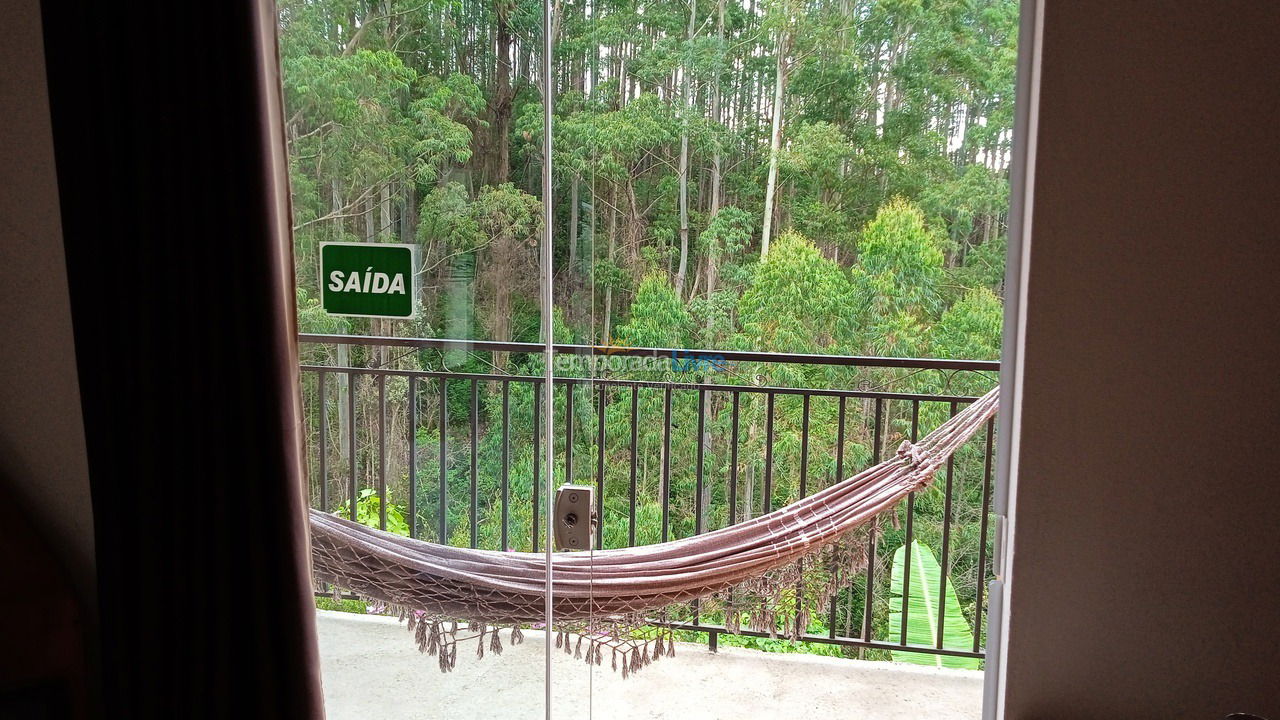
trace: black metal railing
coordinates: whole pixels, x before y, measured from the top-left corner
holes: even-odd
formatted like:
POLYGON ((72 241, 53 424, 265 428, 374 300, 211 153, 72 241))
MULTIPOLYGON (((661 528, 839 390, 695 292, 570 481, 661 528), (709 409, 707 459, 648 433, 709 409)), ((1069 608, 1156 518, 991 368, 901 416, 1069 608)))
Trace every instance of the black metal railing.
MULTIPOLYGON (((507 373, 484 357, 493 354, 541 354, 541 344, 303 334, 303 389, 313 507, 360 516, 365 522, 418 538, 464 546, 538 551, 545 519, 539 461, 542 441, 556 444, 556 480, 595 484, 600 527, 598 549, 662 541, 717 529, 789 503, 880 460, 903 439, 917 439, 995 383, 995 361, 884 358, 751 352, 555 345, 557 357, 596 359, 625 358, 651 359, 648 364, 599 377, 555 377, 556 429, 539 428, 542 376, 507 373), (417 360, 446 367, 450 353, 489 372, 394 368, 413 352, 430 354, 417 360), (778 379, 821 380, 827 387, 794 387, 778 379)), ((986 585, 991 573, 990 505, 995 424, 991 423, 947 463, 936 483, 882 514, 868 531, 866 568, 859 583, 832 598, 826 615, 797 630, 802 641, 883 651, 907 651, 966 658, 984 658, 986 585), (924 539, 936 546, 943 574, 929 628, 931 642, 909 641, 914 541, 924 539), (957 605, 973 632, 962 648, 947 640, 946 623, 957 605), (893 554, 902 549, 901 579, 892 578, 893 554)), ((705 633, 713 649, 726 627, 694 606, 688 616, 667 623, 679 629, 705 633)), ((570 362, 566 374, 593 374, 570 362)))

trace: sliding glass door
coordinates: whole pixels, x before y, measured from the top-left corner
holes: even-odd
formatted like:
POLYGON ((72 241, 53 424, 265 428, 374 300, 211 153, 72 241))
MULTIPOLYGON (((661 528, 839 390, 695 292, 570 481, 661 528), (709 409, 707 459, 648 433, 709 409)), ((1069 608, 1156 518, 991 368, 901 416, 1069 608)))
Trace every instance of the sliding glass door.
MULTIPOLYGON (((966 409, 995 385, 1000 344, 1017 9, 1015 0, 923 4, 856 0, 280 0, 279 11, 312 508, 390 535, 437 566, 415 567, 410 588, 467 586, 464 600, 318 582, 321 652, 330 717, 352 717, 447 705, 454 715, 520 717, 658 711, 667 685, 738 682, 690 659, 732 644, 760 651, 744 677, 785 657, 819 678, 829 657, 912 663, 960 672, 965 702, 978 700, 995 545, 994 430, 987 424, 918 490, 906 493, 838 540, 840 553, 758 572, 722 589, 640 595, 688 569, 678 562, 694 537, 732 532, 882 465, 966 409), (683 644, 691 654, 655 667, 683 644)), ((693 684, 676 693, 682 714, 772 712, 793 699, 724 691, 710 711, 693 684)), ((390 566, 407 562, 384 537, 390 566)))

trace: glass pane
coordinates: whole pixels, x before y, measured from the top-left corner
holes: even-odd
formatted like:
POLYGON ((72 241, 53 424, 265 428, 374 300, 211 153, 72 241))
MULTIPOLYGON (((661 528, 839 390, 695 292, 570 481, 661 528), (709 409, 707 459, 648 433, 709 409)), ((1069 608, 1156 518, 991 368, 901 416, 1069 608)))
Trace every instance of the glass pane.
MULTIPOLYGON (((901 444, 922 438, 996 384, 995 370, 859 361, 858 356, 994 361, 999 355, 1018 2, 928 3, 721 0, 583 1, 558 5, 555 191, 557 338, 600 348, 596 357, 559 357, 555 372, 574 384, 558 396, 557 458, 567 480, 600 491, 601 552, 686 539, 752 521, 890 459, 901 444), (833 356, 815 363, 783 353, 833 356)), ((819 717, 848 716, 849 688, 908 662, 953 671, 943 705, 929 705, 937 686, 904 672, 897 707, 861 706, 864 716, 977 717, 993 537, 988 517, 990 436, 984 428, 973 437, 919 497, 904 497, 864 526, 838 583, 821 558, 738 588, 742 595, 646 608, 649 625, 631 620, 620 631, 655 657, 658 636, 676 626, 677 659, 642 663, 638 683, 620 684, 609 654, 591 674, 595 704, 615 716, 783 716, 804 705, 819 717), (792 672, 805 695, 755 692, 792 672)))
MULTIPOLYGON (((303 335, 303 389, 312 508, 415 542, 407 546, 452 570, 466 566, 467 559, 438 547, 532 554, 545 549, 547 468, 540 467, 538 425, 542 376, 539 245, 543 233, 541 123, 542 0, 435 2, 415 0, 281 0, 279 30, 291 182, 299 330, 303 335), (412 263, 400 280, 378 253, 403 245, 412 263), (413 316, 385 311, 398 288, 413 316), (339 267, 335 247, 354 256, 339 267)), ((484 589, 496 571, 491 568, 458 599, 436 573, 410 574, 399 581, 317 583, 318 624, 327 717, 420 717, 425 707, 477 716, 543 717, 544 652, 541 575, 524 592, 524 611, 498 610, 484 589)), ((392 552, 371 559, 402 571, 406 561, 392 552)), ((383 551, 398 546, 378 536, 383 551)))

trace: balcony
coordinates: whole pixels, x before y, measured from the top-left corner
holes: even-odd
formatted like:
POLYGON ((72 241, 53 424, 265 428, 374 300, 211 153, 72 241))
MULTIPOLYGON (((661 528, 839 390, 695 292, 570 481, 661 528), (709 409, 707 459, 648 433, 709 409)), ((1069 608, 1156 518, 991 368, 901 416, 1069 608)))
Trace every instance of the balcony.
MULTIPOLYGON (((545 528, 545 488, 536 459, 549 436, 556 449, 556 480, 597 486, 598 548, 631 547, 708 532, 778 508, 882 460, 903 441, 917 439, 994 385, 998 363, 990 361, 882 358, 556 345, 555 428, 534 433, 542 396, 541 344, 304 335, 303 391, 311 504, 346 516, 352 507, 364 523, 428 541, 479 548, 538 551, 545 528)), ((610 672, 595 672, 594 695, 616 717, 712 717, 748 709, 761 718, 803 708, 815 717, 847 716, 864 702, 868 717, 976 717, 979 711, 993 537, 990 513, 995 425, 989 422, 935 477, 935 481, 871 523, 866 540, 866 569, 803 628, 776 628, 799 636, 795 643, 761 631, 729 634, 719 611, 694 604, 654 620, 678 628, 683 651, 624 681, 610 672)), ((462 716, 540 717, 542 670, 541 635, 496 657, 459 659, 456 671, 442 676, 391 618, 322 611, 318 622, 330 717, 419 715, 428 698, 462 716)), ((563 703, 585 702, 588 670, 580 661, 557 656, 563 703)), ((346 598, 345 609, 364 611, 356 599, 346 598)))

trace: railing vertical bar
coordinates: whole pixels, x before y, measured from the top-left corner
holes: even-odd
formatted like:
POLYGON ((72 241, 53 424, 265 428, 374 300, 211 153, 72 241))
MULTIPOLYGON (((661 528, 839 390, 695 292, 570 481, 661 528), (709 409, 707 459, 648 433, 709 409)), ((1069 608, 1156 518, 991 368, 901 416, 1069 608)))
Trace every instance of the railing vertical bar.
POLYGON ((319 421, 319 474, 320 478, 319 501, 321 511, 329 513, 328 482, 328 460, 327 439, 328 434, 327 411, 327 390, 326 386, 327 372, 319 371, 318 375, 319 421))
POLYGON ((478 383, 477 379, 472 379, 470 385, 470 421, 469 425, 470 465, 470 501, 469 505, 470 547, 476 548, 478 543, 478 427, 479 402, 478 383))
MULTIPOLYGON (((698 392, 698 413, 695 482, 695 515, 694 534, 702 534, 704 527, 703 512, 704 473, 706 410, 706 390, 700 388, 698 392)), ((696 599, 693 604, 693 617, 695 623, 701 623, 700 610, 700 602, 696 599)))
MULTIPOLYGON (((954 487, 954 454, 948 457, 946 465, 942 545, 940 565, 940 587, 938 591, 939 604, 938 611, 938 621, 936 635, 936 647, 942 650, 944 643, 944 629, 946 610, 946 593, 948 573, 952 511, 954 487)), ((955 417, 957 410, 957 404, 953 400, 950 404, 950 416, 955 417)))
POLYGON ((565 383, 566 400, 565 405, 565 466, 564 475, 566 483, 574 483, 573 466, 574 426, 574 383, 565 383))
POLYGON ((728 512, 727 525, 734 525, 737 521, 738 459, 740 432, 740 391, 733 391, 732 396, 731 419, 730 460, 730 474, 728 498, 728 512))
POLYGON ((698 389, 698 414, 695 483, 695 534, 701 534, 704 530, 704 517, 703 496, 705 480, 704 474, 706 415, 706 389, 698 389))
MULTIPOLYGON (((318 478, 319 476, 318 499, 319 508, 324 512, 328 512, 328 494, 327 489, 328 481, 327 458, 327 433, 325 372, 321 369, 317 374, 317 394, 319 409, 318 427, 319 441, 318 478)), ((314 589, 323 592, 329 592, 333 589, 326 583, 314 582, 314 589)), ((303 450, 308 454, 307 467, 310 471, 310 444, 303 450)), ((311 501, 310 489, 308 490, 308 505, 311 501)), ((305 372, 299 380, 305 383, 305 372)), ((304 406, 304 419, 308 408, 304 406)))
MULTIPOLYGON (((811 396, 805 393, 802 397, 802 417, 800 470, 799 493, 801 498, 806 497, 808 492, 807 480, 808 468, 810 413, 811 396)), ((800 579, 797 583, 796 590, 797 606, 804 601, 804 561, 802 558, 799 562, 800 574, 800 579)), ((797 636, 804 633, 808 628, 802 626, 801 619, 801 613, 796 612, 795 631, 797 636)))
MULTIPOLYGON (((910 492, 907 497, 905 531, 906 535, 904 550, 900 634, 900 644, 904 645, 908 643, 907 633, 909 617, 909 600, 911 592, 911 581, 912 555, 914 539, 914 507, 916 492, 910 492)), ((918 440, 919 426, 919 415, 920 403, 915 399, 912 403, 911 432, 911 439, 913 443, 918 440)))
POLYGON ((630 426, 630 454, 629 487, 629 521, 628 528, 629 546, 634 546, 636 542, 637 504, 637 475, 638 453, 638 385, 632 384, 631 389, 630 426))
MULTIPOLYGON (((501 384, 502 406, 501 429, 501 438, 500 513, 500 549, 504 551, 509 548, 509 479, 510 453, 510 381, 504 380, 501 384)), ((537 481, 534 482, 535 510, 536 516, 537 481)), ((533 526, 536 528, 536 519, 533 526)))
POLYGON ((441 376, 439 383, 439 488, 437 528, 438 532, 437 541, 441 544, 448 544, 447 523, 448 497, 447 476, 448 454, 447 456, 448 413, 447 378, 441 376))
POLYGON ((764 487, 762 501, 762 512, 767 513, 772 511, 773 477, 774 414, 776 396, 772 391, 767 394, 765 457, 765 468, 764 487))
POLYGON ((417 377, 411 375, 408 380, 408 423, 409 445, 408 468, 408 505, 410 538, 418 537, 417 494, 417 476, 416 471, 417 449, 416 445, 417 435, 417 377))
POLYGON ((986 613, 983 607, 987 558, 986 551, 989 529, 989 521, 993 456, 994 428, 994 418, 987 421, 983 482, 982 511, 980 523, 980 532, 979 555, 976 576, 975 615, 973 643, 973 652, 979 652, 982 644, 981 639, 986 613))
MULTIPOLYGON (((873 609, 875 594, 875 573, 877 534, 879 515, 873 518, 869 524, 866 581, 865 587, 863 624, 861 638, 865 641, 872 641, 872 631, 873 609)), ((874 402, 873 465, 878 465, 882 455, 882 431, 884 412, 884 401, 880 398, 876 398, 874 402)))
POLYGON ((539 552, 540 529, 540 470, 541 456, 540 451, 542 428, 540 407, 541 401, 540 381, 533 381, 532 386, 532 456, 533 460, 532 487, 532 548, 535 553, 539 552))
MULTIPOLYGON (((841 482, 844 478, 844 457, 846 414, 846 396, 840 396, 838 400, 838 414, 836 448, 836 469, 835 482, 841 482)), ((838 610, 837 595, 833 593, 830 601, 828 629, 829 638, 835 638, 837 634, 838 610)))
POLYGON ((669 538, 670 530, 669 516, 670 506, 670 461, 672 408, 672 387, 668 384, 664 389, 664 409, 661 488, 662 498, 662 541, 666 542, 669 538))
POLYGON ((802 408, 801 447, 799 492, 801 498, 806 497, 808 492, 808 467, 811 395, 803 395, 802 408))
POLYGON ((882 453, 882 436, 884 412, 884 400, 877 397, 874 401, 874 418, 873 441, 873 465, 877 465, 881 461, 882 453))
POLYGON ((605 463, 605 446, 606 436, 605 429, 607 393, 607 385, 600 384, 598 389, 597 427, 596 500, 596 514, 597 518, 596 545, 597 549, 603 549, 604 499, 605 479, 604 475, 605 463))
POLYGON ((379 509, 379 529, 385 531, 387 524, 387 484, 386 473, 387 469, 386 446, 386 421, 385 374, 378 374, 378 400, 379 416, 378 421, 379 443, 379 462, 378 485, 379 509))
POLYGON ((348 371, 348 432, 349 506, 349 519, 356 521, 358 516, 357 509, 358 497, 357 474, 356 476, 357 465, 356 458, 357 452, 355 410, 356 374, 348 371))
POLYGON ((838 400, 838 415, 836 449, 836 474, 835 481, 840 482, 844 480, 844 457, 845 441, 846 419, 846 396, 841 396, 838 400))

